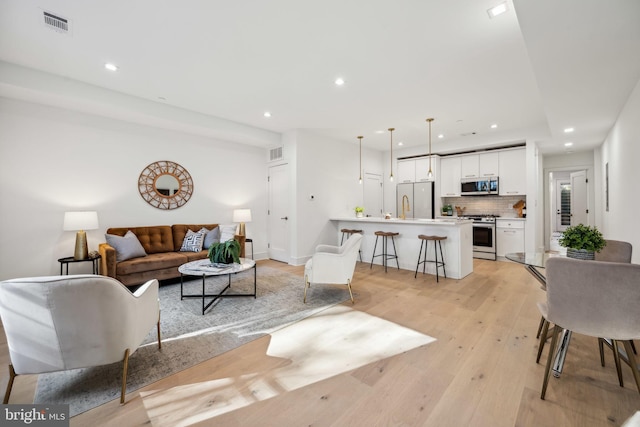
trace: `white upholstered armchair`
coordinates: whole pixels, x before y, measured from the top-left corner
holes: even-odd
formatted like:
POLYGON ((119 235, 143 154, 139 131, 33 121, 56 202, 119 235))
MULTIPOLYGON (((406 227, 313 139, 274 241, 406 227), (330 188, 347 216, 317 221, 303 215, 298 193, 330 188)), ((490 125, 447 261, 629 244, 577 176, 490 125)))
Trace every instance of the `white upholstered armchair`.
POLYGON ((318 284, 343 284, 347 285, 350 295, 352 303, 354 302, 351 285, 362 237, 362 234, 353 234, 342 246, 318 245, 314 254, 310 260, 306 263, 304 272, 305 278, 304 302, 306 303, 307 290, 311 283, 318 284))
POLYGON ((133 293, 118 281, 110 277, 93 275, 71 275, 14 279, 0 282, 0 314, 6 335, 10 356, 10 377, 3 403, 8 403, 15 375, 24 374, 37 374, 123 362, 121 403, 124 403, 128 359, 136 350, 153 327, 157 325, 158 345, 161 349, 158 291, 158 280, 150 280, 133 293))

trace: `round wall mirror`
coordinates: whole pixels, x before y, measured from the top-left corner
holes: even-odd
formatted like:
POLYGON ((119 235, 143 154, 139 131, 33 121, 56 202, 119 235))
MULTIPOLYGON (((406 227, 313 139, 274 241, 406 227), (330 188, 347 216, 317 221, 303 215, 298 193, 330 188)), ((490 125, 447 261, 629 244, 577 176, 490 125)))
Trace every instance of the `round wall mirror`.
POLYGON ((140 175, 138 185, 139 191, 144 200, 155 208, 168 210, 177 208, 185 204, 191 197, 193 190, 193 182, 191 177, 185 168, 175 162, 167 161, 157 161, 147 166, 140 175))

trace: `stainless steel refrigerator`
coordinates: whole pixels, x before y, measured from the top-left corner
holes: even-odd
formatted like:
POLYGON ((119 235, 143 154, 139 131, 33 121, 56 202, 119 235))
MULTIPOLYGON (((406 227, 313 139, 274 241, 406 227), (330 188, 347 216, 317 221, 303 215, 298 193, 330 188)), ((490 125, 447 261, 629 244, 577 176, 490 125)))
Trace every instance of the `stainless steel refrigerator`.
POLYGON ((434 219, 434 182, 420 182, 418 183, 407 183, 397 184, 397 216, 401 217, 403 210, 403 200, 404 202, 404 210, 405 218, 414 219, 423 218, 434 219))

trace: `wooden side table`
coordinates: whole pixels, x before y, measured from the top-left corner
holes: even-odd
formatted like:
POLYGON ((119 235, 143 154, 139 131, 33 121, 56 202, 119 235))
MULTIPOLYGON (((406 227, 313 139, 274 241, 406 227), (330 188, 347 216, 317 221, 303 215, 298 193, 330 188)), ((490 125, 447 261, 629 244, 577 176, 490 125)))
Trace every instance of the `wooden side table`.
POLYGON ((73 256, 61 258, 57 260, 60 264, 60 275, 63 275, 63 265, 66 269, 64 274, 68 275, 69 264, 71 263, 88 262, 92 262, 93 274, 99 274, 99 267, 100 263, 101 255, 96 255, 96 256, 85 259, 80 260, 76 260, 73 256))

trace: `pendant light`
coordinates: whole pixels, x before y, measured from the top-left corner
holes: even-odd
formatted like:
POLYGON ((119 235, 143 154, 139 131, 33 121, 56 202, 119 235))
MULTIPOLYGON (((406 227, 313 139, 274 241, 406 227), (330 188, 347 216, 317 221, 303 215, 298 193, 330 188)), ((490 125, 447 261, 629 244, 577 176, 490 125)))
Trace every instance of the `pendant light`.
POLYGON ((359 183, 362 184, 362 144, 362 140, 363 136, 358 136, 360 148, 360 159, 359 178, 359 183))
POLYGON ((396 128, 389 128, 388 130, 390 133, 390 177, 389 179, 392 183, 394 179, 393 174, 393 132, 396 128))
POLYGON ((429 144, 428 148, 429 150, 429 168, 427 176, 429 180, 433 179, 433 174, 431 164, 432 151, 431 150, 431 124, 434 119, 432 118, 427 118, 426 121, 428 122, 429 128, 428 140, 429 144))

